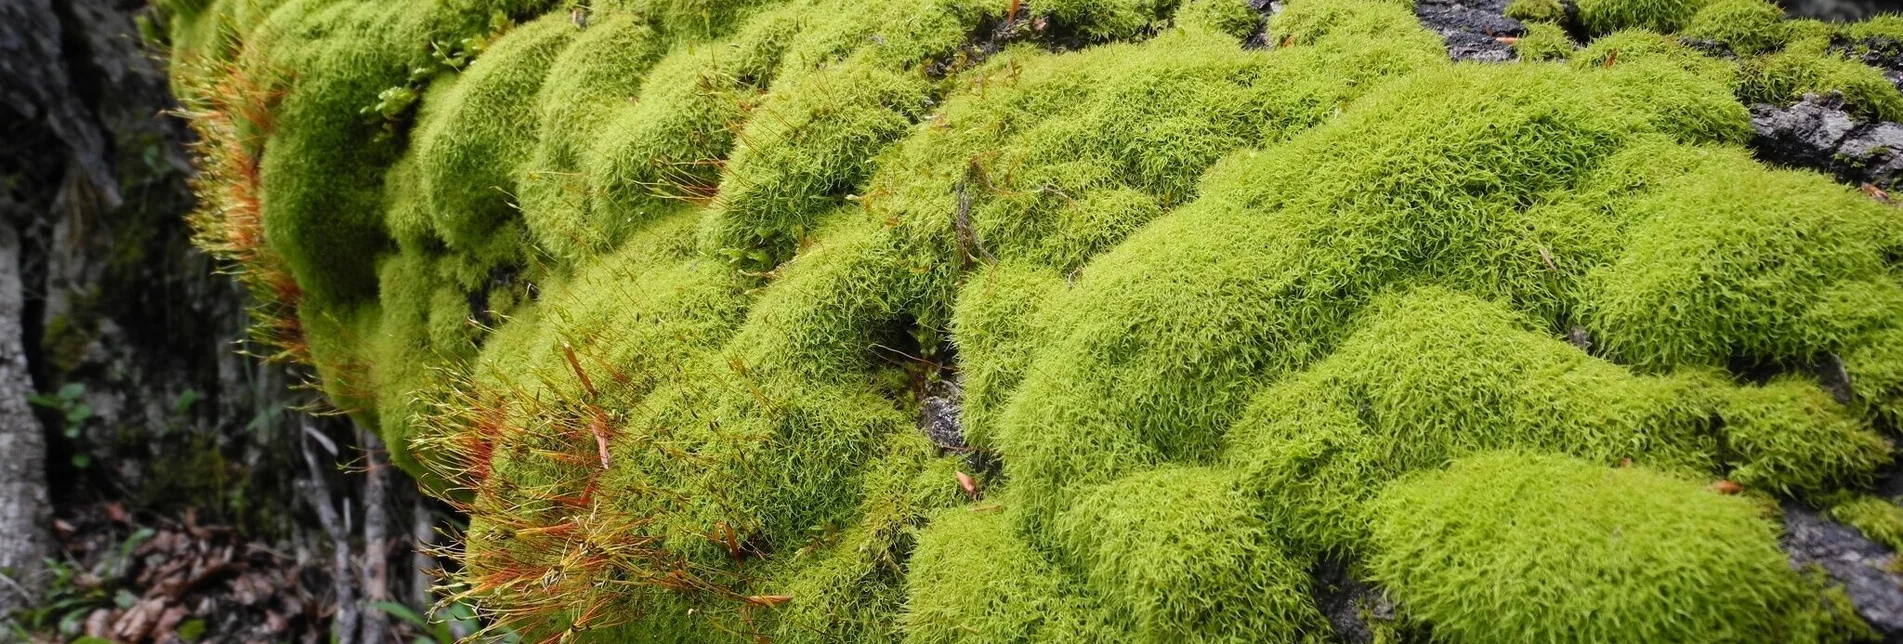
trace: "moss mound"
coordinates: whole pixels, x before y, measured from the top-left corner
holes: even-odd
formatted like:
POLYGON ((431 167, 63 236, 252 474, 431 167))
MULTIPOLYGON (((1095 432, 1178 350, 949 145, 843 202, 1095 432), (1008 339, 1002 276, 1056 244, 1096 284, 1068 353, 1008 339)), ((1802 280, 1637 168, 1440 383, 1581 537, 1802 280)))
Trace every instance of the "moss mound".
POLYGON ((1753 161, 1749 105, 1837 91, 1867 119, 1903 117, 1903 96, 1856 56, 1894 28, 1787 22, 1757 0, 1515 2, 1514 14, 1536 22, 1511 64, 1457 64, 1403 1, 1295 0, 1265 23, 1247 3, 1222 0, 549 2, 529 0, 212 0, 166 3, 178 89, 205 137, 203 238, 262 294, 261 329, 315 369, 334 404, 382 432, 395 460, 470 515, 460 595, 526 637, 622 641, 1328 641, 1334 627, 1315 572, 1347 562, 1400 604, 1384 635, 1489 642, 1508 634, 1559 641, 1846 641, 1862 632, 1815 581, 1785 566, 1760 503, 1776 497, 1822 506, 1880 539, 1898 539, 1896 507, 1871 494, 1892 458, 1883 433, 1903 415, 1903 232, 1891 207, 1821 176, 1753 161), (1825 389, 1818 364, 1840 365, 1852 388, 1825 389), (1701 491, 1720 478, 1745 488, 1744 498, 1701 491))
POLYGON ((1535 640, 1755 642, 1770 636, 1783 642, 1817 639, 1812 614, 1820 599, 1806 588, 1776 546, 1776 528, 1749 499, 1720 496, 1691 483, 1639 467, 1613 469, 1560 457, 1490 453, 1459 460, 1446 470, 1405 479, 1389 487, 1374 505, 1374 539, 1380 553, 1367 562, 1372 575, 1436 626, 1437 634, 1468 642, 1499 642, 1535 640), (1502 605, 1525 608, 1501 612, 1502 605))

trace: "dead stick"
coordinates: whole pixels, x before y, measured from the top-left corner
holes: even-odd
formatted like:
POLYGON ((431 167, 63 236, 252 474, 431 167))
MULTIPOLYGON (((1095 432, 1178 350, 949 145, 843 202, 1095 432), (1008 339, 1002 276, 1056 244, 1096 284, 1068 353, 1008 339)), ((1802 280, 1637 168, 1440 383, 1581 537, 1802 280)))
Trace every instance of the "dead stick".
MULTIPOLYGON (((332 542, 333 554, 333 578, 337 604, 337 612, 333 622, 333 631, 336 635, 335 644, 358 644, 359 610, 354 586, 355 576, 352 571, 349 534, 337 510, 323 469, 307 441, 300 441, 300 450, 309 471, 310 478, 302 483, 309 502, 314 506, 332 542)), ((310 418, 306 417, 302 419, 302 430, 307 435, 319 435, 310 418)))
POLYGON ((374 434, 359 428, 359 443, 365 454, 366 476, 363 503, 365 554, 360 566, 366 606, 362 614, 362 643, 367 644, 380 644, 389 641, 390 615, 373 604, 390 601, 388 565, 388 474, 381 458, 382 445, 374 434))

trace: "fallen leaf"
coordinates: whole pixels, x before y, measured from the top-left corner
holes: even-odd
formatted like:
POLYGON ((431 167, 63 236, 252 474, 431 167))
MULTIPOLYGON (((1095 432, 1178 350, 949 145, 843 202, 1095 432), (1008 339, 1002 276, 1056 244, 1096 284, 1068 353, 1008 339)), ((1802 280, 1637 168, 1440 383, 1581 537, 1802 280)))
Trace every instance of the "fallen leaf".
POLYGON ((1712 484, 1710 488, 1715 492, 1726 495, 1732 495, 1737 494, 1743 491, 1742 485, 1729 480, 1721 480, 1712 484))
POLYGON ((790 602, 794 598, 790 595, 754 595, 746 598, 746 602, 750 604, 769 607, 776 607, 790 602))
POLYGON ((958 484, 969 497, 975 500, 978 495, 977 487, 973 478, 963 471, 957 471, 956 477, 958 484))

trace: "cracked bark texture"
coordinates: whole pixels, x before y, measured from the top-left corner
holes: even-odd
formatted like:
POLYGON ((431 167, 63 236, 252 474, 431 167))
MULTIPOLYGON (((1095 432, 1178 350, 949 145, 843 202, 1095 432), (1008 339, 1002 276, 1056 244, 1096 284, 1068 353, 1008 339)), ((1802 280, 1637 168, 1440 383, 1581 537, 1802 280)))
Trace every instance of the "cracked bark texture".
POLYGON ((0 536, 0 574, 7 575, 9 582, 0 582, 0 614, 37 601, 44 573, 42 559, 51 553, 52 543, 49 531, 51 512, 43 465, 46 452, 41 427, 28 406, 27 397, 32 391, 23 344, 21 323, 24 298, 19 274, 20 242, 11 226, 0 222, 0 536))

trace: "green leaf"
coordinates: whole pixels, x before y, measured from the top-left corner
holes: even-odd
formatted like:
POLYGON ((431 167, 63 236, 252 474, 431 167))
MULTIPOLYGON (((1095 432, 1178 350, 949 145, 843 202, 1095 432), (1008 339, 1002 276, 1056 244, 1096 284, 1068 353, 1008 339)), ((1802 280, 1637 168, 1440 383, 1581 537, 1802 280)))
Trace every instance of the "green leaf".
POLYGON ((83 383, 74 382, 65 384, 58 390, 57 395, 59 399, 69 401, 75 400, 82 396, 85 392, 86 388, 83 383))
POLYGON ((71 463, 75 468, 85 469, 89 467, 91 463, 91 458, 89 454, 79 453, 71 456, 71 463))
POLYGON ((179 639, 189 642, 196 641, 204 636, 206 629, 206 624, 203 619, 192 619, 182 623, 178 628, 177 633, 179 639))

